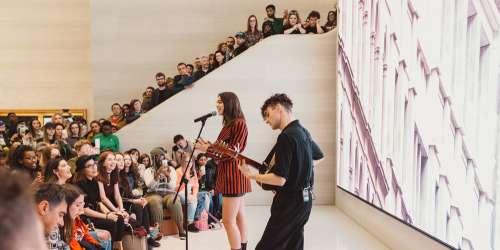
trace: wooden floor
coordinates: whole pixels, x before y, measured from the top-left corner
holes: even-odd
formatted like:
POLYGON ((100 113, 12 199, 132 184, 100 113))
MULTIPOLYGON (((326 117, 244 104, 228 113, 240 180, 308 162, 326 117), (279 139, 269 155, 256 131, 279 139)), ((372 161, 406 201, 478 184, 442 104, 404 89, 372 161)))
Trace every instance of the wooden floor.
MULTIPOLYGON (((345 215, 339 210, 333 206, 314 206, 310 219, 305 229, 305 250, 387 250, 388 248, 345 215)), ((221 229, 222 230, 208 231, 190 234, 189 245, 189 249, 198 250, 224 250, 229 249, 225 231, 221 229)), ((248 216, 249 244, 248 249, 254 249, 262 234, 270 214, 268 206, 248 206, 246 211, 248 216)), ((178 250, 185 249, 185 241, 179 239, 175 236, 162 239, 160 250, 173 249, 178 250)))

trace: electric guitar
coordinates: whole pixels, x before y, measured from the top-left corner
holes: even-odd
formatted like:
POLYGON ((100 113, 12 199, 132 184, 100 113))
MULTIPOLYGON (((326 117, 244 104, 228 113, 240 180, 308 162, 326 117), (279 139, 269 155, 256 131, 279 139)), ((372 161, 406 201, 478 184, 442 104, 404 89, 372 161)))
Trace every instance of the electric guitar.
MULTIPOLYGON (((232 158, 238 160, 245 160, 246 164, 258 170, 262 174, 266 174, 271 170, 274 165, 274 147, 271 152, 272 158, 268 156, 264 163, 260 163, 246 156, 239 153, 239 150, 232 149, 225 143, 221 142, 211 143, 207 151, 213 154, 219 158, 232 158)), ((260 181, 256 183, 265 190, 278 190, 280 187, 272 185, 261 183, 260 181)))

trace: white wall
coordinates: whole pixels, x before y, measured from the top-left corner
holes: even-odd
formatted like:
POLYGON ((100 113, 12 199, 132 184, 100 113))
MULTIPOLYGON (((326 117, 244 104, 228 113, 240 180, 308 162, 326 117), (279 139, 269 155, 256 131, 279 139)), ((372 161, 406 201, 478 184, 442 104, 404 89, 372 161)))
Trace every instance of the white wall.
POLYGON ((61 0, 17 0, 15 1, 2 1, 0 9, 0 109, 46 109, 83 108, 88 109, 91 115, 93 109, 90 73, 90 6, 88 0, 75 0, 71 1, 61 0))
POLYGON ((334 8, 336 0, 310 0, 306 1, 294 0, 244 0, 237 1, 229 0, 188 0, 184 1, 170 0, 147 0, 143 1, 129 0, 116 1, 112 0, 91 0, 92 34, 92 78, 96 117, 104 117, 110 115, 110 105, 115 102, 125 103, 134 98, 140 98, 147 85, 156 86, 154 75, 158 72, 164 72, 168 77, 177 74, 176 67, 178 62, 192 63, 195 57, 206 55, 214 52, 218 43, 225 41, 226 37, 246 28, 246 22, 249 15, 254 14, 258 17, 260 27, 265 16, 265 6, 271 3, 276 4, 278 16, 282 16, 283 9, 297 9, 302 16, 306 17, 311 10, 315 9, 321 12, 322 18, 321 23, 324 23, 328 11, 334 8))
MULTIPOLYGON (((294 112, 303 125, 309 130, 326 155, 325 159, 316 169, 315 177, 317 198, 316 204, 333 204, 336 183, 334 163, 336 162, 335 153, 336 85, 336 31, 321 35, 284 35, 271 37, 258 44, 196 83, 194 87, 178 94, 144 115, 140 119, 120 130, 118 134, 123 150, 135 147, 148 152, 153 147, 167 145, 170 150, 174 134, 180 133, 191 140, 195 138, 199 125, 192 122, 195 117, 215 110, 215 100, 218 93, 225 91, 233 91, 238 95, 247 120, 249 131, 248 145, 245 154, 259 161, 263 160, 274 144, 279 132, 271 130, 262 120, 260 108, 264 101, 274 93, 284 92, 290 96, 294 103, 294 112)), ((203 136, 212 141, 216 139, 221 127, 221 117, 209 119, 203 136)), ((272 195, 255 187, 254 192, 248 196, 248 204, 270 204, 272 195)))

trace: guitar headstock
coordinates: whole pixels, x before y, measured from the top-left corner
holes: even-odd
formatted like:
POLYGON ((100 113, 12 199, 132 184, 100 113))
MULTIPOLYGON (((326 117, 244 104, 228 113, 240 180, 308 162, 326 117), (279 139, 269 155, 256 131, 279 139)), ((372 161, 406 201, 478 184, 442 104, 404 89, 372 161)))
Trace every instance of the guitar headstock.
POLYGON ((235 150, 230 148, 229 145, 223 142, 220 142, 218 141, 210 145, 209 150, 212 153, 221 158, 224 157, 228 157, 233 158, 237 156, 238 154, 239 153, 235 150))

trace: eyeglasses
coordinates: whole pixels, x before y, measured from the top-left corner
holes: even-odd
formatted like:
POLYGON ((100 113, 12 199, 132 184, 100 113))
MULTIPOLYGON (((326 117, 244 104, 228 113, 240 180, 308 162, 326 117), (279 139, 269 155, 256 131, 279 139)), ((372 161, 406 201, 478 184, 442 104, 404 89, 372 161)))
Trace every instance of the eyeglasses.
POLYGON ((37 160, 37 157, 35 156, 31 156, 33 157, 24 157, 25 160, 37 160))

